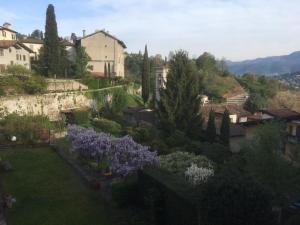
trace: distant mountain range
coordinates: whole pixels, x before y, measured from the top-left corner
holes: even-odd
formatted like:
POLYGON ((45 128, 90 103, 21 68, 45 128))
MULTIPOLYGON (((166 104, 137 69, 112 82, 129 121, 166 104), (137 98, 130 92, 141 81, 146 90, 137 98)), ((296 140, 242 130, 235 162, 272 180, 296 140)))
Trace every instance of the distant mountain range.
POLYGON ((248 60, 237 62, 228 61, 226 62, 228 66, 230 72, 237 75, 241 75, 245 73, 253 73, 271 76, 273 75, 277 75, 289 73, 293 73, 297 71, 300 71, 300 51, 295 52, 288 55, 278 56, 274 56, 263 58, 259 58, 252 60, 248 60))

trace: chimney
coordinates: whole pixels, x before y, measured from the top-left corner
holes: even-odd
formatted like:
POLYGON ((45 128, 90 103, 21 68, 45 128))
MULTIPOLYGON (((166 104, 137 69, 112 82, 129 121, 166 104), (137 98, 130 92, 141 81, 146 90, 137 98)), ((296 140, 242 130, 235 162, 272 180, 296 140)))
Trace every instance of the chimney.
POLYGON ((11 29, 11 24, 9 22, 5 22, 3 25, 3 27, 8 28, 6 29, 11 29))
POLYGON ((83 37, 87 36, 86 35, 86 30, 83 30, 83 37))

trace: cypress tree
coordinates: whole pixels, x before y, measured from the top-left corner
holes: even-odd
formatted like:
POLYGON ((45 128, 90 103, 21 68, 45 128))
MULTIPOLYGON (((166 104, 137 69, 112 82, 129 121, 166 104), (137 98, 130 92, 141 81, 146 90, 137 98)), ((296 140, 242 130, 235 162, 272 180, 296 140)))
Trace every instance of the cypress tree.
POLYGON ((106 79, 108 76, 107 65, 105 62, 104 71, 104 75, 106 79))
POLYGON ((215 112, 211 109, 209 113, 209 117, 207 125, 206 133, 208 141, 211 143, 213 143, 215 141, 216 135, 215 117, 215 112))
POLYGON ((202 119, 200 111, 200 102, 201 100, 198 96, 197 74, 195 66, 191 60, 189 60, 188 55, 185 51, 178 51, 171 59, 169 63, 169 70, 166 84, 166 88, 161 90, 160 95, 161 97, 158 103, 158 115, 161 127, 165 129, 168 132, 173 132, 177 129, 183 132, 190 137, 199 137, 202 129, 202 119))
POLYGON ((109 62, 108 65, 108 77, 111 78, 111 67, 109 62))
POLYGON ((222 120, 220 131, 220 138, 221 142, 225 145, 229 145, 230 141, 230 121, 229 112, 227 108, 226 108, 223 115, 222 120))
POLYGON ((150 65, 148 55, 147 45, 146 44, 145 49, 143 61, 142 74, 142 96, 144 103, 144 104, 149 100, 150 90, 150 65))
POLYGON ((44 41, 43 54, 43 58, 45 69, 45 75, 56 74, 60 73, 60 45, 58 35, 56 19, 54 8, 53 4, 49 4, 47 9, 46 16, 45 36, 44 41))

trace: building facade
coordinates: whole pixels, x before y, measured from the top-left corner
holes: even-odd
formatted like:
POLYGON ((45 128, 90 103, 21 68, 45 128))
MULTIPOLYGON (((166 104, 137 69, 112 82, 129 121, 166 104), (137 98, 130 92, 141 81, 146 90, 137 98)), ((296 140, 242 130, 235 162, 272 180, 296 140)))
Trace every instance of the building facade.
POLYGON ((24 66, 29 69, 31 68, 30 59, 30 55, 32 52, 31 50, 21 43, 17 41, 7 40, 0 40, 0 72, 3 72, 8 65, 20 65, 24 66))
POLYGON ((0 27, 0 72, 4 71, 8 65, 20 65, 24 66, 29 69, 31 68, 30 60, 30 56, 33 52, 33 51, 22 43, 17 40, 17 32, 11 29, 11 24, 6 22, 1 26, 0 27))
POLYGON ((7 22, 6 22, 2 25, 4 26, 0 26, 0 40, 17 40, 17 32, 11 29, 11 24, 7 22))
POLYGON ((29 38, 21 40, 22 43, 33 51, 30 55, 32 61, 33 60, 37 60, 38 58, 41 47, 43 47, 43 40, 38 39, 34 38, 29 38))
POLYGON ((162 65, 164 66, 156 67, 155 70, 155 97, 156 101, 159 101, 160 99, 160 90, 164 88, 166 88, 165 87, 167 80, 167 75, 169 70, 167 65, 162 65))
POLYGON ((91 58, 91 62, 90 60, 89 65, 92 74, 99 76, 104 76, 105 70, 105 64, 107 68, 107 71, 111 72, 112 77, 124 77, 124 65, 125 57, 124 50, 126 49, 126 45, 122 41, 111 35, 103 30, 101 30, 86 36, 85 35, 79 40, 80 46, 84 47, 87 53, 91 58))

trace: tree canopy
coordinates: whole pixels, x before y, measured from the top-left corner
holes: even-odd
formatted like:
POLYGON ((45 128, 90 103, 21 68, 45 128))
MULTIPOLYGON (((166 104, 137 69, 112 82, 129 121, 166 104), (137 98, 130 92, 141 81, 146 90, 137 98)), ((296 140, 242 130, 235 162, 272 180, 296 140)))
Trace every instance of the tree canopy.
POLYGON ((177 52, 171 59, 169 63, 169 72, 167 77, 166 88, 161 90, 161 98, 159 104, 158 114, 161 126, 169 132, 173 132, 177 129, 190 136, 196 136, 200 134, 202 127, 202 118, 200 112, 200 100, 198 93, 196 70, 195 66, 188 56, 187 52, 181 50, 177 52))

